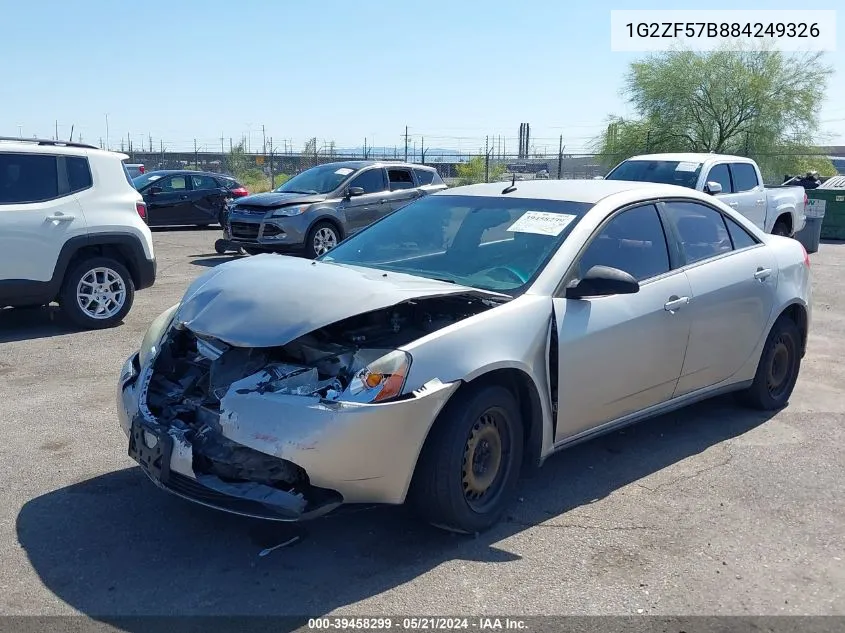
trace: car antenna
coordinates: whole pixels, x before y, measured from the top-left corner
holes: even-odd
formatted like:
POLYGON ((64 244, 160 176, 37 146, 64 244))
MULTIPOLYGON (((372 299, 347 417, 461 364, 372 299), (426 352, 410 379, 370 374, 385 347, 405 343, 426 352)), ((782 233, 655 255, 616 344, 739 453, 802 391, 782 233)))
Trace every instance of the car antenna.
POLYGON ((512 181, 511 185, 502 190, 501 194, 505 194, 510 193, 517 190, 517 188, 515 185, 515 171, 512 176, 512 181))

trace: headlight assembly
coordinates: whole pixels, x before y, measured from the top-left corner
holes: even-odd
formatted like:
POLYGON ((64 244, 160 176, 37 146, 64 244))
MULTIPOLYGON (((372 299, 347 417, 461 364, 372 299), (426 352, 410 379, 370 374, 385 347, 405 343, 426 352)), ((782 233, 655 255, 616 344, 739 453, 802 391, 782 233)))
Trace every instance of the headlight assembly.
MULTIPOLYGON (((362 403, 373 403, 382 402, 397 397, 402 393, 411 363, 411 357, 408 353, 397 350, 393 350, 377 358, 355 373, 341 399, 362 403)), ((373 352, 376 350, 367 350, 373 352)))
POLYGON ((311 205, 295 205, 293 206, 284 207, 274 210, 270 217, 289 217, 301 214, 305 212, 305 210, 311 205))
POLYGON ((148 361, 157 354, 160 341, 170 325, 178 307, 178 303, 157 317, 152 323, 148 329, 142 341, 139 352, 139 362, 141 367, 144 367, 148 361))

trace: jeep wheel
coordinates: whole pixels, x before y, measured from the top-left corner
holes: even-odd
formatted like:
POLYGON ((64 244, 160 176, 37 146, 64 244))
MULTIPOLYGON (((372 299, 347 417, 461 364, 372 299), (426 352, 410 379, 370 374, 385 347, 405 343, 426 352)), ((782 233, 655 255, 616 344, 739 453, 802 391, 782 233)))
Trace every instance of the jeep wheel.
POLYGON ((129 311, 134 301, 134 283, 127 269, 119 262, 113 259, 104 257, 93 257, 77 264, 66 275, 60 297, 60 303, 63 311, 74 324, 85 329, 102 329, 114 326, 121 321, 129 311))

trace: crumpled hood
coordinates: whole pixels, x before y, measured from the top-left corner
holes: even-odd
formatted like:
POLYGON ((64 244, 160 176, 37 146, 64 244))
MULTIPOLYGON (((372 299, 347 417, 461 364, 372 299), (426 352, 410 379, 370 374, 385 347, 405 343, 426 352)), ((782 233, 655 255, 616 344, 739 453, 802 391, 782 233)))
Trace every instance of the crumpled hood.
POLYGON ((283 193, 277 192, 266 192, 243 197, 237 199, 231 204, 235 208, 239 206, 262 207, 272 208, 290 204, 306 204, 324 201, 327 195, 317 194, 283 193))
POLYGON ((464 286, 403 274, 271 254, 263 254, 219 265, 201 276, 190 285, 176 313, 174 322, 183 324, 196 334, 213 337, 236 347, 267 347, 280 346, 322 327, 356 315, 388 307, 413 299, 459 294, 490 296, 497 295, 464 286))

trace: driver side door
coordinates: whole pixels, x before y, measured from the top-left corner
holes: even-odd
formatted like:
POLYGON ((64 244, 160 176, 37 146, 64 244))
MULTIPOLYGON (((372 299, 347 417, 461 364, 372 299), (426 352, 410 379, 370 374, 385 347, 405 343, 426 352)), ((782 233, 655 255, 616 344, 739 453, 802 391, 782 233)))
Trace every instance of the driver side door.
POLYGON ((686 304, 691 296, 690 284, 684 272, 676 269, 676 257, 670 254, 669 242, 659 213, 652 203, 619 210, 598 229, 574 266, 576 280, 597 264, 627 271, 639 281, 638 293, 566 300, 562 295, 553 299, 558 341, 558 377, 556 442, 563 442, 630 414, 649 408, 671 399, 682 370, 690 328, 690 320, 686 304))
POLYGON ((348 185, 349 188, 358 187, 364 190, 363 195, 353 196, 345 200, 342 205, 346 219, 346 231, 347 235, 357 232, 379 219, 389 210, 388 202, 386 198, 387 186, 383 168, 378 167, 366 169, 353 178, 348 185))

